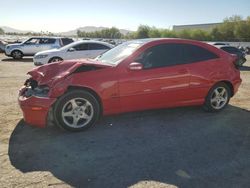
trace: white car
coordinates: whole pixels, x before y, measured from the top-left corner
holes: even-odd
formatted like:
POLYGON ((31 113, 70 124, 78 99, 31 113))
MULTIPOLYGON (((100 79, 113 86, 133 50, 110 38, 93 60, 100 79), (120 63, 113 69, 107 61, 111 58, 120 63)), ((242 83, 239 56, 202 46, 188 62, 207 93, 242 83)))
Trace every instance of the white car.
POLYGON ((114 47, 114 46, 108 43, 97 41, 86 40, 84 41, 77 41, 58 49, 53 49, 40 52, 36 53, 34 57, 34 63, 36 66, 43 65, 48 63, 60 61, 65 60, 77 59, 86 58, 94 58, 114 47))
POLYGON ((21 43, 18 43, 6 45, 5 50, 6 57, 7 56, 12 57, 15 59, 20 59, 24 56, 32 56, 38 52, 45 50, 53 49, 55 48, 59 48, 73 42, 73 39, 61 37, 33 37, 21 43))

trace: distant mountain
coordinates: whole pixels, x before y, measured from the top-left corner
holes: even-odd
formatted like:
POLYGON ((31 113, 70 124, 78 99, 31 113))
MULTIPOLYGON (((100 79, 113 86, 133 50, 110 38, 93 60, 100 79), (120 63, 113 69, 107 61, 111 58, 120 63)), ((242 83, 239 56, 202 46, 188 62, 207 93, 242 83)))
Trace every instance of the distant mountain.
MULTIPOLYGON (((56 33, 58 34, 66 36, 72 36, 77 35, 77 30, 88 32, 92 32, 99 31, 104 29, 108 29, 108 27, 102 27, 88 26, 84 26, 86 27, 81 27, 74 30, 69 30, 71 31, 56 33)), ((126 35, 127 34, 131 32, 132 32, 132 31, 124 29, 120 29, 120 31, 121 33, 126 35)))
MULTIPOLYGON (((84 26, 86 27, 81 27, 74 30, 66 31, 68 32, 59 32, 54 34, 56 34, 66 36, 76 36, 77 34, 77 30, 88 32, 100 31, 101 30, 109 28, 107 27, 102 27, 88 26, 84 26)), ((33 32, 35 31, 21 30, 17 29, 6 26, 0 26, 0 28, 2 28, 3 29, 5 33, 22 33, 33 32)), ((126 35, 127 34, 131 32, 132 32, 132 31, 124 29, 120 29, 120 31, 121 33, 126 35)))
POLYGON ((0 28, 2 28, 3 29, 5 33, 23 33, 32 32, 34 31, 30 31, 20 30, 6 26, 0 26, 0 28))

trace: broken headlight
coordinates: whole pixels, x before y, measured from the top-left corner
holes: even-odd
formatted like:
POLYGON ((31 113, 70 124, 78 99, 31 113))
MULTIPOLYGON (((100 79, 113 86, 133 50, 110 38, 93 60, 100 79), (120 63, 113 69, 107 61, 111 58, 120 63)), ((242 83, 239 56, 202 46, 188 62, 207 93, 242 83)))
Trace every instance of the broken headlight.
POLYGON ((37 86, 37 87, 33 89, 30 87, 28 87, 24 95, 27 97, 35 96, 40 97, 47 97, 49 92, 49 87, 45 85, 41 86, 37 86))
POLYGON ((49 87, 46 85, 38 85, 38 82, 35 80, 31 78, 30 78, 26 80, 24 84, 26 87, 27 88, 24 94, 27 97, 36 96, 41 97, 45 97, 47 96, 49 91, 49 87))

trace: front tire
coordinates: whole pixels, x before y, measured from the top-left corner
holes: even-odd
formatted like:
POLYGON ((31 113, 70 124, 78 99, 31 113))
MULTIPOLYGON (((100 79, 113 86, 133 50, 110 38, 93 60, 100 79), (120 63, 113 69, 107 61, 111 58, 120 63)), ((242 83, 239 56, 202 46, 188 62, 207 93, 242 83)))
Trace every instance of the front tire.
POLYGON ((226 84, 222 82, 213 86, 209 91, 207 96, 205 100, 205 103, 203 107, 206 111, 212 112, 216 112, 220 111, 225 108, 228 104, 231 96, 231 91, 227 84, 226 84))
POLYGON ((54 118, 57 126, 69 131, 73 131, 75 132, 82 131, 86 130, 95 124, 95 123, 98 119, 100 115, 100 105, 95 97, 90 93, 86 91, 82 90, 74 90, 68 92, 57 100, 57 101, 54 108, 54 118))
POLYGON ((18 50, 14 50, 11 54, 12 57, 17 60, 22 59, 23 55, 23 53, 22 52, 18 50))

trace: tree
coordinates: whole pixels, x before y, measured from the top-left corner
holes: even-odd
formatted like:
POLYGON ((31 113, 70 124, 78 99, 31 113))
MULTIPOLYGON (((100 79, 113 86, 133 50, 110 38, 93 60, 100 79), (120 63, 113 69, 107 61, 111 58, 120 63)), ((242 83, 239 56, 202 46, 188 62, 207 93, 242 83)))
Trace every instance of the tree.
POLYGON ((193 38, 191 36, 191 32, 192 30, 185 29, 177 33, 177 36, 180 38, 189 39, 193 38))
POLYGON ((211 34, 210 36, 209 32, 202 30, 198 29, 200 30, 195 30, 191 31, 190 36, 191 34, 191 38, 196 40, 207 41, 211 40, 211 34))
POLYGON ((139 39, 142 38, 149 38, 150 27, 146 25, 140 25, 137 30, 135 36, 135 37, 139 39))
POLYGON ((176 32, 172 30, 167 29, 163 29, 161 32, 161 37, 166 38, 176 38, 177 36, 176 32))
POLYGON ((1 27, 0 29, 0 33, 1 35, 5 33, 3 29, 1 27))
POLYGON ((150 38, 160 38, 161 37, 161 33, 162 31, 154 27, 153 27, 149 29, 149 33, 148 34, 150 38))
POLYGON ((77 36, 79 37, 96 38, 103 38, 118 39, 122 37, 122 35, 119 29, 118 29, 114 27, 106 29, 104 29, 99 31, 89 32, 82 31, 78 30, 77 32, 77 36))

